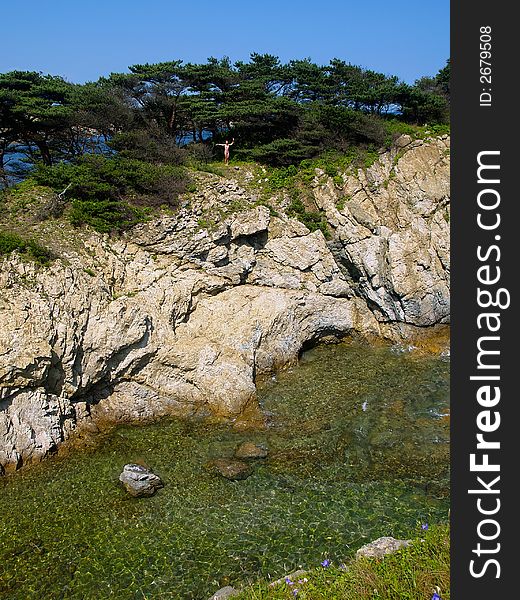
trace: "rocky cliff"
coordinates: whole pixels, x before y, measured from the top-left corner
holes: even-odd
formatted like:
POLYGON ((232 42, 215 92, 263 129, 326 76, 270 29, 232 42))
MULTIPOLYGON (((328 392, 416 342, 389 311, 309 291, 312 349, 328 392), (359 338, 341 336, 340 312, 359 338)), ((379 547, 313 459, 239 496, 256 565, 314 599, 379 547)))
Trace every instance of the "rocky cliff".
POLYGON ((288 198, 282 193, 269 198, 270 209, 260 203, 254 174, 245 167, 230 169, 228 177, 196 173, 197 191, 186 196, 180 212, 137 226, 120 239, 68 230, 64 224, 54 223, 65 240, 59 258, 46 268, 22 260, 15 254, 3 259, 0 277, 0 465, 9 470, 45 456, 78 429, 109 421, 132 420, 165 415, 213 415, 234 420, 245 414, 254 415, 256 383, 260 377, 295 359, 303 347, 320 339, 351 334, 388 337, 395 340, 449 320, 449 137, 416 141, 402 135, 393 151, 382 153, 373 165, 332 179, 318 169, 310 190, 313 205, 327 217, 331 239, 286 215, 288 198))

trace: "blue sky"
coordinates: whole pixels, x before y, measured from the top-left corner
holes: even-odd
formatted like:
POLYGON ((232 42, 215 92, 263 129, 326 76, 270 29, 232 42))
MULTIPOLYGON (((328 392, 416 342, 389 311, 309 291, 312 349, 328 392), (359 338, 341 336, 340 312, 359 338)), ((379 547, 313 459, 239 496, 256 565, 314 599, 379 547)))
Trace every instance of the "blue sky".
POLYGON ((181 59, 187 62, 204 62, 208 56, 228 56, 233 60, 246 60, 251 52, 275 54, 283 60, 309 57, 317 63, 326 64, 334 57, 388 74, 393 74, 410 83, 422 75, 434 75, 444 64, 449 55, 449 0, 422 1, 414 0, 372 0, 367 2, 346 0, 182 0, 140 0, 92 0, 88 1, 54 0, 49 2, 26 0, 22 2, 7 2, 2 7, 0 72, 15 70, 33 70, 60 75, 73 82, 93 81, 112 72, 125 72, 131 64, 181 59))

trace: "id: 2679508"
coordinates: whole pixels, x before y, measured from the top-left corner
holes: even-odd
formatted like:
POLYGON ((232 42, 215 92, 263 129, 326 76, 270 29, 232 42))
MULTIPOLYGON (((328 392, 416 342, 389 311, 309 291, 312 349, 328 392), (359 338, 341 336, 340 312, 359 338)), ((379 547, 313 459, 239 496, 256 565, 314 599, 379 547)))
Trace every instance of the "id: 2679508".
POLYGON ((480 26, 480 82, 482 85, 482 90, 480 94, 480 106, 485 107, 491 106, 492 98, 491 89, 492 79, 492 61, 491 63, 492 54, 491 50, 492 46, 491 26, 480 26))

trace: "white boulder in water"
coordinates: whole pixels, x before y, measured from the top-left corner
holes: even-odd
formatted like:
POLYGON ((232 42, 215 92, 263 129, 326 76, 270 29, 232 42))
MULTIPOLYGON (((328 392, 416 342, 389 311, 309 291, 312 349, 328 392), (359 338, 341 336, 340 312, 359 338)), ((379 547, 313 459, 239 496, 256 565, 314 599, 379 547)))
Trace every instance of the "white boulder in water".
POLYGON ((118 478, 123 484, 128 493, 134 497, 151 496, 159 489, 164 487, 162 480, 148 469, 143 466, 135 464, 128 464, 124 466, 123 471, 118 478))

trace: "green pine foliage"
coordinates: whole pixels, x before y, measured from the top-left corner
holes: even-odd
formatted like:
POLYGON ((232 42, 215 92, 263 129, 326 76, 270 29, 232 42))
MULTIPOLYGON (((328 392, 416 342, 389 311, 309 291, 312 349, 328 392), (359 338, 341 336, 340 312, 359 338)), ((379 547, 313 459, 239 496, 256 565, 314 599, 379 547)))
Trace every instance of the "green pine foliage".
MULTIPOLYGON (((313 180, 315 167, 322 168, 341 187, 340 174, 347 168, 370 167, 378 157, 378 149, 390 146, 399 134, 423 137, 449 131, 449 63, 433 77, 424 77, 409 86, 396 77, 365 69, 335 58, 326 65, 314 64, 310 59, 282 62, 275 55, 252 53, 248 61, 210 58, 203 64, 184 63, 180 60, 131 65, 128 73, 115 73, 86 84, 73 84, 58 76, 26 71, 12 71, 0 75, 0 187, 10 184, 6 165, 12 154, 23 155, 33 181, 59 193, 67 187, 66 212, 75 225, 87 224, 102 232, 125 230, 146 218, 147 211, 158 206, 176 207, 178 194, 192 188, 182 164, 209 171, 216 155, 221 160, 222 147, 215 145, 234 138, 231 160, 255 161, 274 169, 267 184, 273 189, 296 184, 299 190, 313 180)), ((297 201, 291 210, 310 227, 326 230, 319 212, 301 208, 297 201)))
POLYGON ((396 77, 361 68, 339 59, 332 59, 328 65, 318 65, 308 60, 292 60, 284 64, 274 55, 253 53, 248 62, 212 58, 202 64, 184 63, 180 60, 130 66, 127 74, 116 73, 84 85, 70 83, 60 77, 33 72, 16 71, 0 74, 0 127, 3 133, 3 154, 23 150, 31 161, 41 160, 46 165, 76 158, 91 150, 92 137, 122 152, 126 157, 161 163, 178 163, 181 159, 174 147, 184 145, 188 139, 195 143, 220 143, 231 135, 238 141, 234 151, 242 158, 282 166, 317 156, 328 148, 343 150, 351 145, 384 143, 386 119, 397 119, 405 123, 419 125, 449 123, 449 62, 435 77, 423 77, 413 85, 404 84, 396 77))

